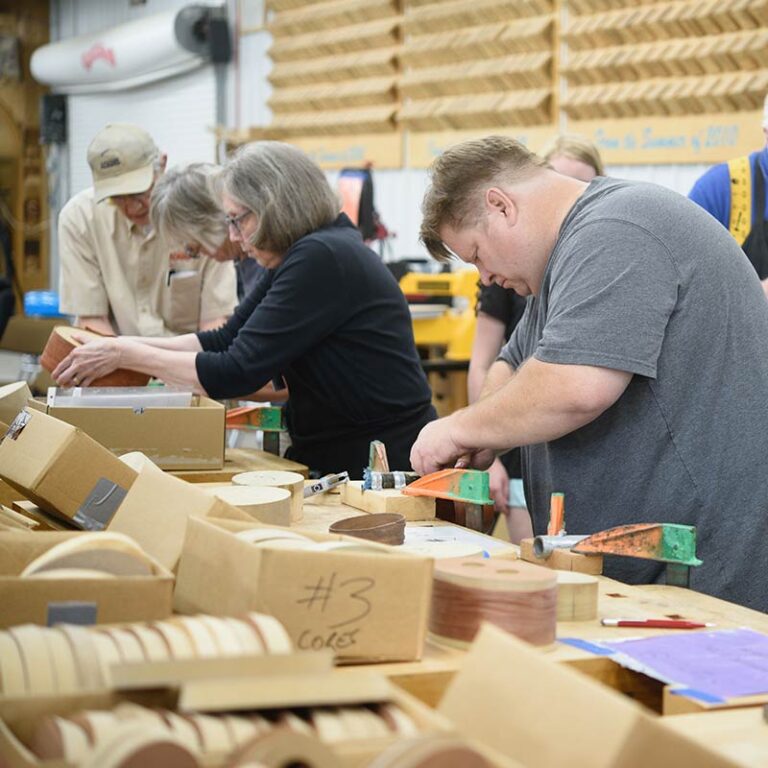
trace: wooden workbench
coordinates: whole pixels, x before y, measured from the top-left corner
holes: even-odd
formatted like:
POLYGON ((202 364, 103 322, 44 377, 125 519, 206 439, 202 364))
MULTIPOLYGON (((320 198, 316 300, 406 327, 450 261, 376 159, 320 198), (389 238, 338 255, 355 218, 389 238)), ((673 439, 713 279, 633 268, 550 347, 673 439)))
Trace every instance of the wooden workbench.
POLYGON ((248 471, 277 470, 297 472, 307 479, 308 473, 308 467, 304 465, 261 450, 242 448, 227 448, 225 452, 225 460, 223 469, 183 470, 169 473, 189 482, 198 483, 229 483, 234 475, 248 471))

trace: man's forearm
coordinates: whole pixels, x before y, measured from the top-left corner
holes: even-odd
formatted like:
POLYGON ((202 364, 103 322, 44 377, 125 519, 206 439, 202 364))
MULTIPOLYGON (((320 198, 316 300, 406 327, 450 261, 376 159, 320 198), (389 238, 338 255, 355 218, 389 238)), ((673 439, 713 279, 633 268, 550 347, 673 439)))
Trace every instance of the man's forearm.
POLYGON ((499 359, 491 365, 486 375, 484 383, 479 395, 478 400, 482 399, 495 392, 508 383, 515 376, 515 369, 507 363, 499 359))
POLYGON ((75 322, 76 327, 90 330, 103 335, 110 336, 116 333, 107 315, 104 315, 102 316, 77 316, 75 322))
POLYGON ((530 359, 515 372, 498 368, 501 363, 496 363, 489 373, 486 388, 489 393, 476 403, 457 412, 452 418, 451 438, 457 445, 471 449, 485 448, 499 451, 518 446, 554 440, 591 422, 618 399, 631 379, 631 373, 589 366, 557 365, 530 359))
POLYGON ((137 343, 155 348, 176 351, 185 351, 198 352, 203 350, 196 334, 190 333, 178 336, 160 337, 151 337, 129 336, 120 337, 121 342, 137 343))

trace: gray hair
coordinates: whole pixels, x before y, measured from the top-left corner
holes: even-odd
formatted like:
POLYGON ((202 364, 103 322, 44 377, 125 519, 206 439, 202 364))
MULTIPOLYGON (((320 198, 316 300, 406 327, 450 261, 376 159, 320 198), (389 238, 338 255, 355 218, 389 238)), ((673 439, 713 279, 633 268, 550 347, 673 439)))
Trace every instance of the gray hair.
POLYGON ((176 244, 198 243, 211 253, 215 253, 226 239, 227 230, 223 212, 214 193, 214 180, 220 171, 219 167, 206 163, 194 163, 180 169, 175 167, 158 177, 152 192, 150 204, 150 220, 159 235, 176 244))
POLYGON ((322 170, 304 153, 291 145, 274 141, 260 141, 243 146, 234 153, 224 165, 219 184, 222 191, 256 214, 258 221, 257 228, 249 241, 256 248, 282 255, 300 238, 334 221, 340 210, 340 202, 330 186, 322 170))

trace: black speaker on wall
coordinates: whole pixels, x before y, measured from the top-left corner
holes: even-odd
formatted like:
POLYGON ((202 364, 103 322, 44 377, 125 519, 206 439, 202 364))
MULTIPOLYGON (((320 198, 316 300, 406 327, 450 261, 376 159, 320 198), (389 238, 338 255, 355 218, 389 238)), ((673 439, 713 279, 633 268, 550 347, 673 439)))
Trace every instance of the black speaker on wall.
POLYGON ((42 144, 62 144, 67 142, 66 96, 61 94, 46 94, 42 96, 40 130, 40 140, 42 144))

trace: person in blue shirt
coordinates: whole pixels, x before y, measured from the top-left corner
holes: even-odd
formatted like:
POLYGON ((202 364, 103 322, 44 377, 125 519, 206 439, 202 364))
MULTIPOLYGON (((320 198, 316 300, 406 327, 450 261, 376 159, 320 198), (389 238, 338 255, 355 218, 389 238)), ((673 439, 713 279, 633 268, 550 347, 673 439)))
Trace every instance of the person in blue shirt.
POLYGON ((762 127, 766 138, 766 146, 748 156, 716 165, 706 171, 695 183, 688 196, 711 214, 727 228, 739 243, 757 272, 768 297, 768 202, 766 198, 765 188, 768 175, 768 95, 765 102, 762 127), (748 221, 746 211, 751 213, 748 221))

